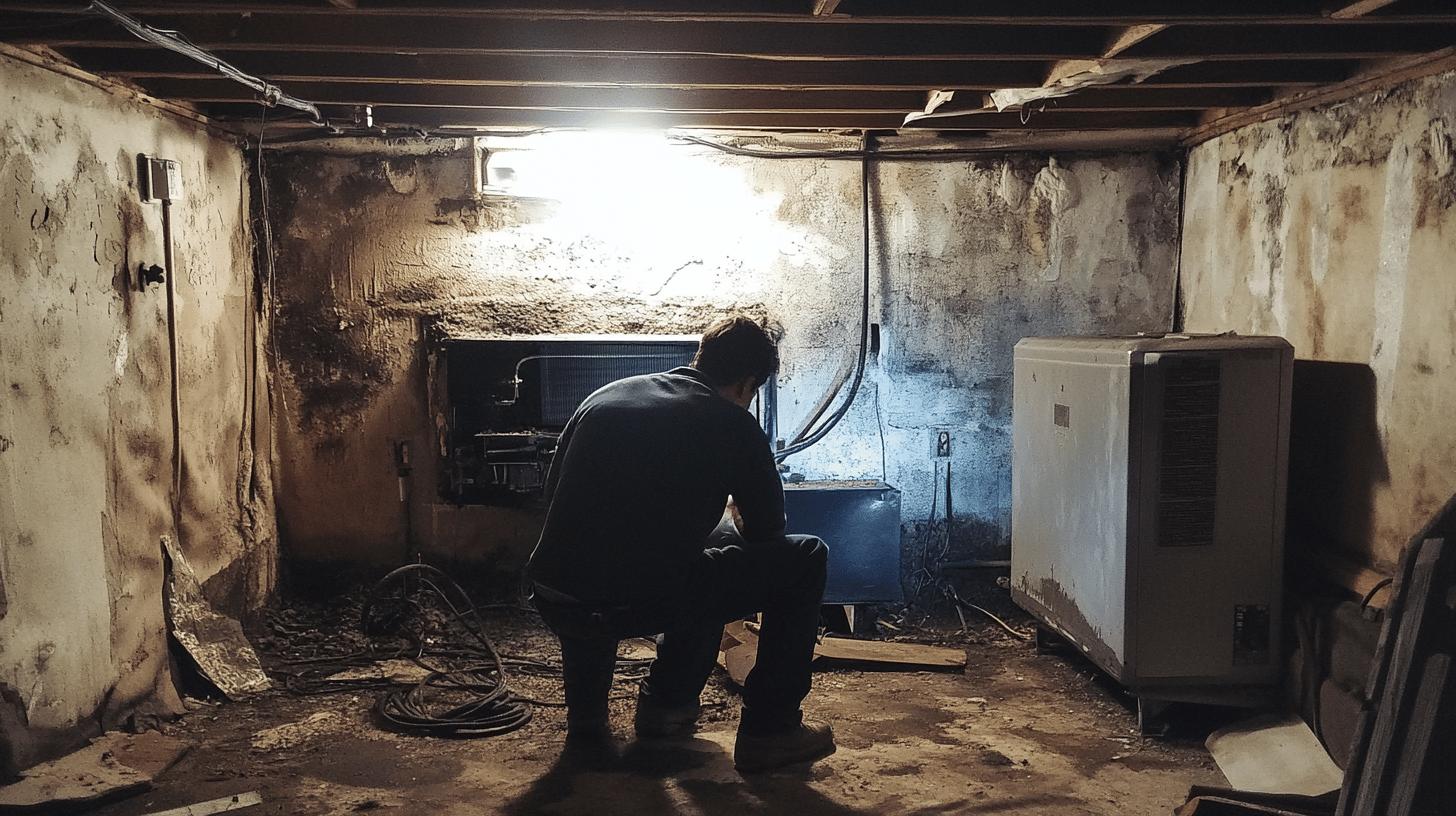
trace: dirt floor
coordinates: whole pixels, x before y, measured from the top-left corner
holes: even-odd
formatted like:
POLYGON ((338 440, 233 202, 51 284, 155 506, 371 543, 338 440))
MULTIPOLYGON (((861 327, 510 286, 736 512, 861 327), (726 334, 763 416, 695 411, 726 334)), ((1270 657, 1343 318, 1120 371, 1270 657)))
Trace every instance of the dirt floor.
MULTIPOLYGON (((791 814, 964 813, 1036 814, 1166 814, 1183 801, 1189 785, 1223 783, 1196 734, 1157 740, 1138 736, 1131 703, 1077 657, 1040 656, 993 625, 975 621, 967 632, 919 633, 919 638, 966 647, 970 663, 963 673, 833 670, 817 672, 806 710, 834 725, 840 750, 812 767, 746 777, 733 770, 731 754, 738 712, 736 695, 721 671, 710 683, 700 733, 689 739, 640 744, 631 737, 632 681, 620 681, 613 706, 613 724, 621 740, 621 756, 609 761, 578 762, 561 759, 564 711, 539 705, 531 722, 519 731, 491 739, 453 740, 398 735, 377 728, 370 710, 378 690, 367 688, 303 696, 279 690, 244 702, 191 702, 195 710, 165 730, 197 742, 193 750, 159 779, 155 790, 96 811, 104 816, 132 816, 247 791, 259 791, 265 803, 245 811, 250 814, 347 814, 376 811, 415 814, 787 813, 791 814)), ((502 609, 487 618, 503 652, 554 657, 554 642, 527 613, 502 609)), ((278 665, 281 642, 325 638, 310 628, 308 616, 286 612, 260 640, 271 665, 278 665)), ((536 699, 561 699, 555 677, 514 675, 511 686, 536 699)), ((642 655, 647 644, 630 641, 623 649, 642 655)), ((881 630, 904 639, 912 628, 903 622, 897 631, 881 630)))

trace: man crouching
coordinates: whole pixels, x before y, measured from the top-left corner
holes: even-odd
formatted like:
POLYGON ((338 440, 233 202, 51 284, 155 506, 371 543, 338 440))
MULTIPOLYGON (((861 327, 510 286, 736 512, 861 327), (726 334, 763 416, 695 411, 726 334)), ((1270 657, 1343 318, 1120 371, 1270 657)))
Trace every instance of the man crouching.
POLYGON ((744 772, 821 759, 836 750, 830 727, 802 720, 801 702, 809 691, 812 659, 825 580, 827 548, 819 538, 785 534, 783 489, 769 444, 748 408, 758 390, 778 369, 775 341, 761 326, 744 316, 719 320, 705 331, 691 367, 627 378, 602 387, 583 402, 565 428, 547 478, 548 516, 528 569, 535 605, 561 642, 568 717, 568 742, 604 740, 610 736, 607 705, 619 639, 657 634, 657 656, 636 701, 635 731, 642 739, 686 735, 696 729, 700 695, 716 661, 724 623, 763 612, 756 664, 746 681, 733 761, 744 772), (735 525, 718 526, 730 496, 735 507, 735 525))

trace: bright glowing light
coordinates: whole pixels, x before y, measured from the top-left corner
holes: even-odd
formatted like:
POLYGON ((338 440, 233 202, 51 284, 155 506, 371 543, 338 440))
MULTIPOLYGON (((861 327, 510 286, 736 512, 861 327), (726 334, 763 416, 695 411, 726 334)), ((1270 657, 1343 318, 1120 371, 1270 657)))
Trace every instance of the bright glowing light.
MULTIPOLYGON (((672 143, 663 132, 598 131, 594 132, 561 132, 487 140, 486 194, 547 205, 535 209, 533 218, 514 229, 539 232, 553 241, 592 247, 585 257, 621 259, 622 285, 652 294, 670 273, 686 265, 701 266, 703 274, 727 259, 767 270, 780 254, 803 242, 801 231, 791 230, 777 217, 784 193, 757 189, 749 173, 752 160, 737 159, 702 148, 672 143)), ((712 287, 711 275, 686 273, 672 284, 679 290, 712 287)))

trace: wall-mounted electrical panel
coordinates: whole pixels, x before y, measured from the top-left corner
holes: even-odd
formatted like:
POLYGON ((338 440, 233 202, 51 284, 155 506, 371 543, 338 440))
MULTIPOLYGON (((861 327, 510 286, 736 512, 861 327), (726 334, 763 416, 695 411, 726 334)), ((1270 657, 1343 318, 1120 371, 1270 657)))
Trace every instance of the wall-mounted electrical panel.
POLYGON ((138 157, 138 185, 142 201, 146 202, 161 201, 176 202, 182 199, 182 177, 180 165, 176 160, 153 157, 143 154, 138 157))

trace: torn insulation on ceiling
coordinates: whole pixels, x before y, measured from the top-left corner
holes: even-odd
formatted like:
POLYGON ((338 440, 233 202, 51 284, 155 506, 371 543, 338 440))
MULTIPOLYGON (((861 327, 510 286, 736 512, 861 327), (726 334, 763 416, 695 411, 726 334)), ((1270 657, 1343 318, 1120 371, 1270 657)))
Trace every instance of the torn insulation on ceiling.
POLYGON ((1197 62, 1192 59, 1100 59, 1067 61, 1056 63, 1043 86, 1035 87, 998 89, 982 95, 978 108, 949 107, 956 97, 954 90, 931 90, 925 109, 907 114, 904 125, 928 119, 956 117, 985 112, 1027 110, 1028 105, 1070 96, 1083 89, 1120 84, 1138 84, 1168 69, 1197 62))

